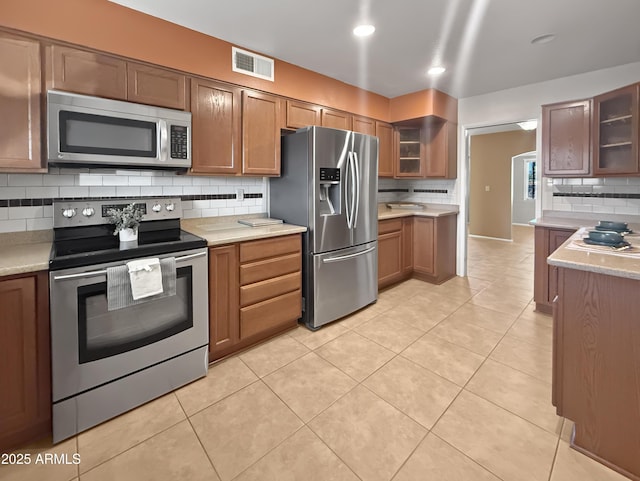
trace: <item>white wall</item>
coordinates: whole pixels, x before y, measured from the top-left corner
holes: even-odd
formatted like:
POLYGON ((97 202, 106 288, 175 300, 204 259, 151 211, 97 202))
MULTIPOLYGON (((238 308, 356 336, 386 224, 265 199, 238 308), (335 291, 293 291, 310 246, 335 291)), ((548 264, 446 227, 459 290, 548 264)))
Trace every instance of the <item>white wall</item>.
MULTIPOLYGON (((459 99, 458 106, 459 138, 458 149, 458 168, 459 176, 457 182, 458 203, 460 204, 460 214, 458 218, 458 275, 466 275, 466 200, 468 196, 468 183, 467 140, 464 134, 466 129, 501 124, 511 123, 534 118, 541 120, 541 105, 550 103, 591 97, 610 90, 640 81, 640 62, 586 73, 468 98, 459 99)), ((549 195, 543 192, 536 204, 536 215, 540 215, 543 209, 551 209, 553 205, 542 205, 542 199, 550 199, 549 195)), ((536 149, 540 152, 541 140, 538 134, 536 149)), ((546 182, 539 181, 543 189, 550 189, 546 182)))

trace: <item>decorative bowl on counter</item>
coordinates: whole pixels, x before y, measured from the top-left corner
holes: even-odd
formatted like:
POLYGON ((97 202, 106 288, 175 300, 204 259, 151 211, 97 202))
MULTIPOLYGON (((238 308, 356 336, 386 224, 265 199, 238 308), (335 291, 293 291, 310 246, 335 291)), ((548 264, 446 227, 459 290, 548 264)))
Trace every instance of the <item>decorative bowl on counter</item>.
POLYGON ((631 232, 628 227, 628 223, 624 222, 608 221, 602 221, 601 219, 595 227, 596 230, 601 231, 611 231, 620 233, 624 233, 631 232))

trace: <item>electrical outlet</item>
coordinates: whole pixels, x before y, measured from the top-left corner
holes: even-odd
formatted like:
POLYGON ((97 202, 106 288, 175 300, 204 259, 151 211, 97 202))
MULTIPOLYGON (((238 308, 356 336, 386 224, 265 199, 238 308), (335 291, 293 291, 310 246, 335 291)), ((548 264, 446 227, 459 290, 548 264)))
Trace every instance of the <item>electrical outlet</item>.
POLYGON ((488 185, 485 186, 485 191, 488 192, 490 192, 490 186, 488 185))
POLYGON ((243 201, 244 199, 244 189, 242 189, 238 188, 237 190, 236 188, 236 200, 239 201, 243 201))

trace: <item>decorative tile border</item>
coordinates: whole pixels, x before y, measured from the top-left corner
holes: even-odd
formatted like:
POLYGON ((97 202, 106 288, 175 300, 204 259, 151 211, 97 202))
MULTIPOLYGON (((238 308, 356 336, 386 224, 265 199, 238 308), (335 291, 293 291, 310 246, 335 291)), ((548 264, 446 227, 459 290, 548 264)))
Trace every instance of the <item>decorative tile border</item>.
POLYGON ((409 193, 410 190, 407 188, 391 188, 387 189, 378 189, 378 193, 409 193))
POLYGON ((420 189, 414 188, 413 191, 415 193, 429 193, 448 194, 448 190, 444 189, 420 189))
MULTIPOLYGON (((0 199, 0 208, 5 207, 27 207, 48 206, 53 204, 53 201, 70 201, 88 198, 83 195, 78 197, 35 198, 19 199, 0 199)), ((232 200, 237 198, 236 194, 201 194, 197 195, 183 195, 179 196, 182 201, 204 200, 232 200)), ((256 199, 263 198, 263 193, 250 193, 244 194, 244 198, 249 199, 256 199)), ((90 197, 91 200, 96 200, 123 199, 119 196, 110 196, 108 197, 90 197)), ((163 196, 140 196, 140 198, 154 198, 163 196)))
POLYGON ((554 192, 552 197, 563 197, 586 198, 601 198, 624 199, 640 199, 640 194, 628 193, 598 193, 562 192, 554 192))

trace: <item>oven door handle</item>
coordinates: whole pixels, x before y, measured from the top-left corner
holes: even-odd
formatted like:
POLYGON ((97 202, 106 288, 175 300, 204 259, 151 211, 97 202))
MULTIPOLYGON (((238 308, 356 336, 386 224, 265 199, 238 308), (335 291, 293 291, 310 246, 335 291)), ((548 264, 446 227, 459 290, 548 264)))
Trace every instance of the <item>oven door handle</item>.
MULTIPOLYGON (((93 277, 106 274, 108 270, 98 270, 94 271, 90 271, 81 273, 73 274, 58 276, 54 276, 53 279, 57 281, 60 280, 76 279, 83 278, 93 277)), ((206 256, 207 252, 205 251, 174 258, 176 262, 179 262, 199 257, 206 256)))

